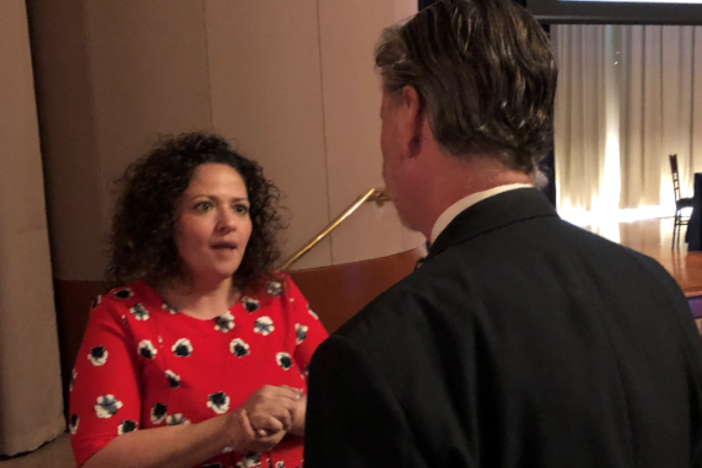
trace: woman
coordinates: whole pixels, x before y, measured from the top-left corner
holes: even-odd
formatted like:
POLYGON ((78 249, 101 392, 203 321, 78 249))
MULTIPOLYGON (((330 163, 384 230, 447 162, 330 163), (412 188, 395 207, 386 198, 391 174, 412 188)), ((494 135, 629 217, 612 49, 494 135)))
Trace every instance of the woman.
POLYGON ((274 240, 281 223, 274 207, 278 190, 264 178, 260 166, 234 152, 224 140, 214 135, 194 133, 164 140, 150 154, 131 165, 123 177, 124 187, 113 219, 108 279, 121 285, 95 301, 73 373, 70 402, 70 428, 74 453, 79 467, 260 467, 291 468, 301 466, 306 402, 306 367, 315 348, 327 335, 299 290, 288 277, 270 270, 279 253, 274 240))

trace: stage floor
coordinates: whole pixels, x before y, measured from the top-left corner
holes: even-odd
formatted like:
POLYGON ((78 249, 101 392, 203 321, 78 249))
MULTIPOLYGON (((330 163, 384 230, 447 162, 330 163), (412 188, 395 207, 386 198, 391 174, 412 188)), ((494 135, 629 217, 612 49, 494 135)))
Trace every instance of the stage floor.
POLYGON ((688 252, 684 237, 686 226, 684 226, 679 244, 675 249, 671 249, 673 222, 673 218, 667 218, 585 227, 587 229, 604 237, 638 251, 655 259, 674 277, 687 297, 702 296, 702 251, 688 252))

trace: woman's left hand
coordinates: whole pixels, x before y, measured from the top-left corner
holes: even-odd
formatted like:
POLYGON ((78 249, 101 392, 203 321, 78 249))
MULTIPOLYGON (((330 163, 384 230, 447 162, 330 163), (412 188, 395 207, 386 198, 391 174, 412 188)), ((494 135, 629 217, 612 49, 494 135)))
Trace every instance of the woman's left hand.
POLYGON ((247 409, 249 419, 258 436, 266 438, 280 431, 286 432, 291 430, 293 423, 297 418, 299 392, 288 387, 278 387, 267 385, 253 392, 242 406, 247 409))

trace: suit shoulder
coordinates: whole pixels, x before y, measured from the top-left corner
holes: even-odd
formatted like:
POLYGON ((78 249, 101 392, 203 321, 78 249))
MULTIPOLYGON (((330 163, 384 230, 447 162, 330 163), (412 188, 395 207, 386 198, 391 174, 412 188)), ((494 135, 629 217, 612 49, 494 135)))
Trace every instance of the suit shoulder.
POLYGON ((427 315, 436 315, 438 306, 436 298, 442 296, 446 299, 454 296, 446 291, 450 286, 446 281, 442 281, 436 276, 425 274, 421 269, 412 273, 379 295, 338 329, 335 333, 349 338, 357 342, 363 342, 367 340, 381 339, 385 336, 403 333, 423 333, 427 324, 427 315))

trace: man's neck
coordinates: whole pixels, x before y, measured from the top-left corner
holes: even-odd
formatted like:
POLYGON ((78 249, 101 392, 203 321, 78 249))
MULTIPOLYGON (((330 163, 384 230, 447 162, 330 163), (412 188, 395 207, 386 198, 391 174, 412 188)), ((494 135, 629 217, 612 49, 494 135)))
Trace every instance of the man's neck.
POLYGON ((516 183, 497 186, 489 189, 471 194, 457 201, 446 209, 438 218, 433 227, 431 232, 430 243, 434 242, 445 228, 452 222, 454 218, 467 209, 476 204, 486 199, 508 191, 534 186, 531 184, 516 183))
POLYGON ((430 201, 425 220, 420 230, 427 239, 431 239, 432 230, 438 219, 446 210, 457 202, 471 195, 498 187, 515 184, 533 184, 533 177, 523 172, 508 168, 495 159, 485 158, 472 158, 464 160, 450 156, 445 156, 448 160, 430 180, 433 186, 430 190, 430 201))

